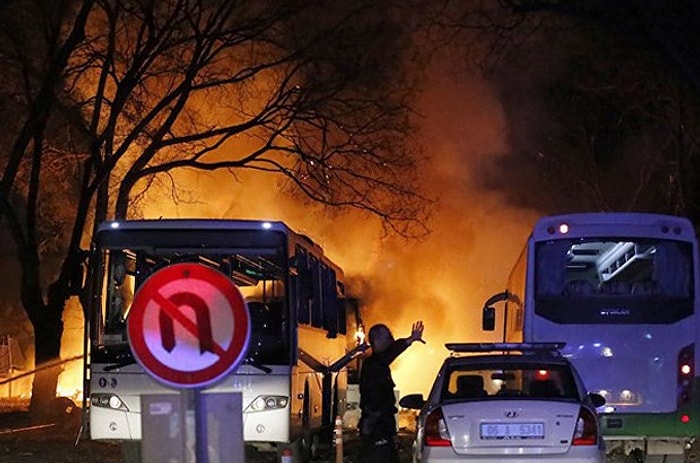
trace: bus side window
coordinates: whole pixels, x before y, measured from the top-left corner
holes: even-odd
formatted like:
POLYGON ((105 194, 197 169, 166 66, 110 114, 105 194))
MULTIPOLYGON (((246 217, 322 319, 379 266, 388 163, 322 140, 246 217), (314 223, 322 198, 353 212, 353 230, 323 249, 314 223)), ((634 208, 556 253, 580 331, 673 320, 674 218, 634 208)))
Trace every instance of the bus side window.
POLYGON ((537 248, 536 289, 537 294, 542 295, 559 295, 564 286, 567 268, 567 253, 570 246, 568 242, 564 241, 554 241, 542 244, 537 248))
POLYGON ((297 314, 297 323, 304 324, 309 324, 311 320, 310 311, 310 302, 312 295, 311 272, 309 272, 307 254, 303 248, 297 247, 296 252, 296 259, 297 273, 295 281, 296 295, 295 307, 297 314))
POLYGON ((691 267, 689 253, 684 253, 676 243, 667 242, 657 244, 654 265, 654 279, 659 283, 660 291, 667 295, 675 297, 688 297, 690 293, 691 282, 690 278, 691 272, 691 267))
POLYGON ((336 280, 337 296, 337 301, 338 325, 338 332, 343 335, 347 334, 347 319, 349 308, 349 306, 345 298, 344 284, 336 280))
POLYGON ((311 299, 311 326, 319 328, 323 327, 322 298, 322 288, 321 283, 322 269, 319 260, 314 256, 310 256, 309 260, 311 269, 311 286, 312 290, 311 299))
POLYGON ((332 338, 337 338, 339 321, 339 306, 336 285, 336 276, 334 271, 324 265, 322 273, 322 293, 323 327, 327 332, 327 337, 332 338))
POLYGON ((142 253, 138 253, 136 257, 135 272, 135 284, 137 289, 144 283, 147 278, 153 274, 156 269, 156 261, 148 257, 142 253))
POLYGON ((124 252, 119 250, 114 250, 109 254, 108 293, 108 303, 106 308, 107 312, 105 316, 106 320, 105 331, 106 334, 120 334, 125 332, 126 326, 126 316, 133 300, 133 266, 124 252))

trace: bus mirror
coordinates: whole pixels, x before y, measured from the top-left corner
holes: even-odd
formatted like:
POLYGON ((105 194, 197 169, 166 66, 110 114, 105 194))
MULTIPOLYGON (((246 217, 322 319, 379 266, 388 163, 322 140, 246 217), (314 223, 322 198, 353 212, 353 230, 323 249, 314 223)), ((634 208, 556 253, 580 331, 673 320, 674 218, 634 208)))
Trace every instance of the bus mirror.
POLYGON ((74 296, 79 295, 83 288, 85 279, 85 268, 82 262, 74 266, 70 279, 69 284, 69 288, 70 294, 74 296))
POLYGON ((70 295, 79 296, 84 287, 86 278, 88 259, 89 255, 88 251, 80 250, 78 253, 78 257, 77 262, 73 264, 69 282, 69 291, 70 295))
POLYGON ((590 397, 593 404, 596 408, 603 406, 606 402, 606 399, 601 395, 597 393, 591 392, 587 395, 590 397))
POLYGON ((482 331, 495 331, 495 324, 496 312, 494 307, 488 306, 483 307, 482 320, 482 331))

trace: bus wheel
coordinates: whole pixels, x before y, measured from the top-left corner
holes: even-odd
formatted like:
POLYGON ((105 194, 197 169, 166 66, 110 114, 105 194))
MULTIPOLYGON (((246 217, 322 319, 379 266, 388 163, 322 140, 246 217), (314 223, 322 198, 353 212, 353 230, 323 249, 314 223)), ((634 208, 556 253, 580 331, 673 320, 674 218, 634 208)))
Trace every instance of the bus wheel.
POLYGON ((296 461, 300 463, 307 463, 312 460, 314 452, 313 439, 313 435, 310 430, 310 415, 309 386, 306 382, 304 389, 304 398, 302 408, 302 430, 301 435, 295 442, 297 445, 294 452, 296 461))
POLYGON ((305 435, 300 437, 296 440, 285 446, 280 446, 277 451, 277 461, 282 461, 283 452, 288 448, 292 450, 292 463, 311 463, 313 453, 310 436, 305 435))

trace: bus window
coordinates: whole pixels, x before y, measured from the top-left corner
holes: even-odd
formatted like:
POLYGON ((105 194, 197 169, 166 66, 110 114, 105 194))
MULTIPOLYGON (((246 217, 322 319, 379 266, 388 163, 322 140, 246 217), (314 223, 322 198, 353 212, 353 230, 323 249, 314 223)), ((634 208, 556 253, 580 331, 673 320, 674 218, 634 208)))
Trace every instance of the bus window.
POLYGON ((337 289, 338 298, 337 303, 338 311, 337 309, 338 317, 338 332, 343 335, 347 334, 348 329, 347 322, 348 313, 350 310, 345 298, 345 289, 343 283, 337 280, 334 271, 334 276, 335 282, 337 289))
POLYGON ((312 290, 310 308, 311 306, 311 324, 313 327, 320 328, 323 326, 322 301, 321 278, 322 269, 318 259, 314 256, 309 257, 310 268, 311 286, 312 290))
POLYGON ((247 301, 247 303, 251 319, 251 337, 249 347, 249 357, 256 362, 263 364, 285 364, 289 362, 287 349, 285 348, 287 336, 285 336, 283 309, 284 305, 282 301, 276 302, 247 301))
MULTIPOLYGON (((340 310, 341 304, 339 304, 338 297, 335 272, 324 265, 322 275, 322 319, 323 327, 327 332, 328 338, 333 338, 337 336, 339 331, 339 326, 340 310)), ((343 317, 344 320, 344 312, 343 317)))
POLYGON ((652 293, 657 292, 670 295, 684 297, 692 296, 691 264, 689 246, 684 246, 678 243, 668 241, 659 243, 655 246, 656 250, 655 255, 655 271, 652 277, 652 283, 647 283, 648 287, 646 289, 652 293), (653 288, 654 284, 658 284, 658 288, 653 288))
POLYGON ((537 277, 536 293, 543 295, 552 295, 559 294, 563 291, 566 275, 566 259, 567 253, 570 247, 570 243, 566 241, 551 241, 540 244, 536 249, 537 277))
POLYGON ((692 280, 690 247, 681 243, 660 240, 635 242, 629 241, 595 240, 558 240, 539 243, 536 250, 536 285, 535 289, 537 296, 627 296, 634 295, 638 297, 651 296, 659 296, 687 298, 691 296, 692 280))
POLYGON ((297 322, 300 324, 309 324, 311 321, 310 306, 310 301, 312 297, 312 285, 310 280, 311 276, 308 265, 309 265, 306 252, 302 247, 296 247, 296 257, 297 275, 293 278, 297 296, 296 300, 297 322))
POLYGON ((105 309, 104 324, 104 339, 105 343, 116 342, 123 342, 126 338, 126 317, 133 301, 135 285, 134 270, 134 260, 122 251, 111 251, 105 257, 107 261, 107 276, 108 280, 105 309))
POLYGON ((659 239, 643 239, 634 240, 628 239, 566 239, 540 242, 536 244, 535 281, 535 313, 558 323, 622 323, 673 323, 693 313, 692 299, 693 293, 692 246, 688 243, 659 239), (659 299, 664 301, 665 311, 657 310, 659 299))

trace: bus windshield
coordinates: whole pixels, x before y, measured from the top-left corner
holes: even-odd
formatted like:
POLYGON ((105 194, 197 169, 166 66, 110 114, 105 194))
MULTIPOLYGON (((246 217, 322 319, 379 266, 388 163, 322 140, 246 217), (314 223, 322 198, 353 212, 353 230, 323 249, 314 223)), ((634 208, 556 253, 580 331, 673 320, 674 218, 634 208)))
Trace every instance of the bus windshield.
POLYGON ((587 238, 554 240, 537 243, 535 251, 535 287, 536 313, 558 323, 672 323, 693 314, 693 281, 692 248, 690 243, 670 240, 642 239, 587 238), (664 311, 657 310, 660 299, 664 301, 664 311))
MULTIPOLYGON (((125 241, 123 229, 118 245, 103 246, 100 252, 102 288, 99 307, 91 330, 93 347, 91 354, 94 362, 124 365, 134 361, 128 346, 126 322, 136 291, 152 274, 171 264, 186 262, 194 262, 212 267, 226 275, 233 280, 246 300, 251 318, 251 336, 247 358, 248 362, 270 365, 289 365, 291 358, 288 327, 288 311, 285 294, 287 269, 286 242, 280 234, 278 239, 267 239, 269 247, 225 247, 224 243, 240 243, 232 235, 232 231, 226 231, 226 239, 212 239, 204 243, 201 233, 179 238, 178 242, 196 242, 202 244, 194 248, 179 245, 163 240, 159 243, 149 242, 148 236, 136 233, 125 241)), ((262 239, 254 241, 258 246, 262 239)), ((181 230, 182 236, 189 233, 181 230)))

